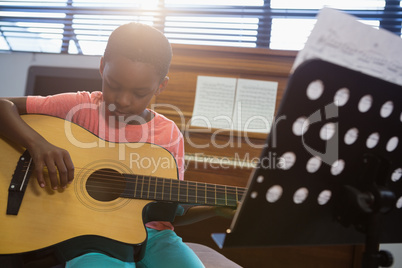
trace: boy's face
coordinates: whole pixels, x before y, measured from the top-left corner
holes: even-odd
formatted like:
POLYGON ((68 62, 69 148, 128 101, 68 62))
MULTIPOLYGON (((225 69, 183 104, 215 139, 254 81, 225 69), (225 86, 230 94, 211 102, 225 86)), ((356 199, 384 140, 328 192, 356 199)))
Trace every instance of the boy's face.
POLYGON ((102 57, 100 69, 102 80, 102 88, 104 101, 105 101, 107 117, 112 116, 119 120, 123 119, 128 123, 136 124, 136 122, 128 122, 131 119, 136 118, 140 120, 140 123, 148 122, 151 118, 150 112, 146 109, 154 95, 158 95, 166 87, 168 80, 167 76, 161 84, 160 77, 156 72, 153 66, 145 63, 138 62, 134 62, 122 56, 118 56, 106 62, 102 57))

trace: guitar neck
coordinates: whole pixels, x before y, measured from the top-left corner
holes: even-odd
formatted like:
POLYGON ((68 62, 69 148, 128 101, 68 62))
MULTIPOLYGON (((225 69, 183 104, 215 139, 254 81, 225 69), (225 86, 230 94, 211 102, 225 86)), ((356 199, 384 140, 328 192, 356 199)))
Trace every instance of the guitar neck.
POLYGON ((126 189, 122 195, 122 197, 139 199, 143 199, 161 201, 168 201, 181 203, 214 206, 221 206, 236 207, 238 203, 241 199, 244 192, 245 188, 197 182, 183 181, 162 178, 133 175, 124 175, 128 180, 126 189))

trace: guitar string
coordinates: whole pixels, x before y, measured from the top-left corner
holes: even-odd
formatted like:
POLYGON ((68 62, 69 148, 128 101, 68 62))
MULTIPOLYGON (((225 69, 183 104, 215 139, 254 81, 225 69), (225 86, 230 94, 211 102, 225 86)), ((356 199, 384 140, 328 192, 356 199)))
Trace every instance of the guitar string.
MULTIPOLYGON (((184 181, 176 180, 178 179, 163 178, 152 176, 139 175, 131 174, 125 174, 129 177, 137 176, 133 179, 129 179, 121 174, 116 175, 116 172, 102 170, 103 173, 108 173, 112 175, 106 175, 97 179, 101 181, 124 182, 130 182, 137 183, 141 180, 145 181, 154 178, 157 180, 163 180, 169 184, 188 184, 187 188, 192 191, 193 189, 197 190, 201 189, 202 190, 209 186, 219 189, 218 191, 212 190, 213 193, 217 193, 238 194, 242 194, 246 189, 242 187, 232 186, 228 186, 217 184, 210 184, 202 182, 184 181)), ((92 171, 98 171, 94 169, 83 168, 76 168, 76 169, 92 171)), ((151 183, 150 186, 154 186, 151 183)), ((207 191, 208 193, 208 188, 207 191)))
MULTIPOLYGON (((97 192, 98 193, 106 193, 119 195, 119 197, 124 197, 129 198, 151 200, 174 201, 185 203, 192 203, 211 204, 215 204, 219 205, 230 204, 236 205, 238 199, 236 198, 210 197, 206 196, 206 198, 195 195, 176 195, 177 198, 162 198, 162 192, 156 192, 152 191, 145 193, 136 194, 136 191, 124 191, 124 196, 119 192, 113 192, 94 189, 90 189, 91 193, 97 192)), ((99 188, 98 186, 94 188, 99 188)), ((238 197, 241 199, 241 196, 238 197)))
MULTIPOLYGON (((236 189, 236 192, 232 192, 230 188, 236 188, 236 187, 229 186, 225 188, 230 191, 214 191, 209 190, 205 191, 205 184, 196 182, 190 182, 196 184, 195 187, 188 187, 188 182, 169 179, 163 179, 164 183, 168 182, 166 186, 159 186, 160 187, 165 188, 163 191, 159 192, 155 189, 159 184, 147 183, 150 181, 145 178, 139 178, 137 175, 137 180, 132 180, 138 184, 142 184, 142 190, 145 182, 145 187, 152 188, 157 191, 149 191, 137 190, 132 189, 130 190, 119 191, 122 189, 99 186, 87 186, 87 188, 98 188, 90 191, 95 192, 121 195, 123 192, 125 195, 121 197, 129 197, 146 199, 151 200, 155 199, 158 200, 165 200, 176 201, 176 199, 171 197, 173 183, 178 183, 177 194, 172 194, 177 196, 177 202, 190 203, 212 204, 226 206, 230 206, 232 202, 234 207, 237 203, 237 201, 241 199, 244 189, 236 189), (184 195, 185 198, 180 201, 179 188, 191 193, 184 195), (203 194, 195 195, 191 194, 192 190, 196 192, 202 190, 203 194), (219 194, 224 194, 226 197, 219 197, 219 194), (208 193, 212 193, 214 197, 208 196, 208 193), (171 198, 162 198, 164 196, 168 196, 171 198), (116 190, 119 192, 113 192, 110 190, 116 190), (231 198, 234 194, 237 198, 231 198), (199 187, 199 185, 203 185, 204 187, 199 187), (155 198, 151 198, 153 194, 155 198), (207 202, 212 200, 215 202, 207 202), (191 202, 192 199, 196 201, 191 202), (202 202, 203 198, 205 202, 202 202), (162 196, 160 199, 159 196, 162 196), (107 189, 109 190, 102 190, 107 189)), ((102 182, 116 182, 112 179, 104 179, 104 177, 99 177, 95 180, 97 183, 106 184, 102 182)), ((126 180, 120 179, 122 175, 118 176, 112 176, 126 183, 126 180)), ((211 184, 215 186, 225 187, 226 186, 211 184)), ((161 179, 156 177, 152 177, 156 179, 161 179)), ((114 172, 108 172, 114 174, 114 172)))
MULTIPOLYGON (((230 192, 218 191, 208 190, 206 191, 198 189, 187 189, 186 187, 179 187, 174 191, 166 186, 164 190, 155 189, 156 184, 154 185, 150 184, 144 185, 146 188, 150 188, 149 190, 139 189, 132 189, 126 190, 125 188, 122 192, 121 188, 105 186, 103 185, 95 185, 91 184, 86 187, 92 189, 96 188, 99 189, 99 192, 112 193, 116 194, 120 192, 132 193, 136 195, 153 195, 158 194, 162 195, 171 194, 176 196, 179 195, 183 196, 184 195, 182 191, 186 192, 190 192, 189 194, 185 194, 185 196, 193 197, 197 197, 204 198, 205 196, 208 198, 215 198, 210 195, 217 195, 222 196, 222 195, 233 196, 241 196, 245 193, 240 191, 236 192, 230 192), (108 189, 103 191, 102 189, 108 189), (116 192, 110 192, 112 191, 118 191, 116 192), (179 189, 180 188, 180 192, 179 189)), ((218 197, 223 198, 225 197, 218 197)))
MULTIPOLYGON (((180 183, 197 184, 197 188, 200 185, 205 187, 206 186, 234 188, 241 189, 245 189, 244 187, 232 186, 225 185, 200 182, 190 181, 184 181, 176 179, 167 178, 152 176, 134 174, 126 173, 122 174, 115 171, 114 170, 110 171, 103 169, 102 173, 106 175, 102 177, 98 177, 104 180, 108 180, 113 179, 110 181, 118 181, 120 180, 124 182, 129 181, 131 180, 126 178, 128 177, 131 178, 135 176, 134 181, 140 179, 148 180, 154 179, 163 180, 174 183, 180 183)), ((80 168, 75 168, 81 170, 93 171, 93 173, 97 171, 99 171, 99 169, 80 168)), ((28 168, 25 165, 24 168, 28 168)), ((27 170, 23 170, 24 173, 27 170)))
MULTIPOLYGON (((177 180, 154 177, 148 177, 148 179, 143 175, 139 175, 127 174, 131 177, 136 176, 137 178, 130 181, 141 184, 141 190, 133 189, 119 191, 122 189, 101 186, 105 184, 106 183, 120 181, 125 183, 130 180, 121 179, 122 175, 116 175, 116 172, 112 172, 104 171, 104 173, 108 173, 113 175, 108 175, 106 180, 103 176, 93 176, 97 184, 102 184, 99 186, 87 185, 87 191, 102 193, 115 194, 119 197, 132 198, 139 198, 149 200, 164 200, 175 201, 183 203, 193 203, 223 206, 237 206, 237 201, 241 199, 245 189, 240 187, 219 185, 215 184, 209 184, 215 188, 215 191, 208 190, 208 184, 204 183, 200 182, 180 181, 177 180), (161 179, 163 180, 163 185, 167 181, 168 183, 159 187, 165 188, 162 192, 157 191, 158 183, 152 184, 152 178, 156 180, 161 179), (191 193, 186 195, 180 201, 180 188, 186 191, 191 193), (145 182, 145 187, 154 188, 154 191, 143 192, 145 182), (173 186, 178 186, 177 193, 172 193, 173 186), (217 191, 216 187, 224 187, 226 191, 217 191), (212 193, 215 197, 208 196, 208 193, 212 193), (197 191, 201 191, 204 193, 197 195, 197 191), (219 194, 224 194, 226 197, 220 197, 219 194), (190 183, 195 184, 193 188, 191 187, 190 183), (171 197, 173 196, 177 195, 177 199, 171 197), (230 191, 235 188, 235 193, 230 191), (112 190, 118 190, 118 192, 112 192, 112 190), (169 198, 163 198, 166 194, 169 198), (234 194, 237 198, 231 198, 234 194), (194 195, 190 192, 195 192, 195 195, 194 195), (89 188, 96 188, 91 190, 89 188), (168 193, 164 190, 167 189, 168 193), (108 179, 110 178, 116 178, 114 179, 108 179)), ((92 171, 93 169, 77 168, 79 169, 92 171)), ((22 172, 27 172, 28 164, 22 172)))
MULTIPOLYGON (((158 200, 162 200, 179 201, 184 202, 185 199, 188 202, 190 202, 193 200, 198 200, 197 204, 198 203, 203 203, 208 204, 213 203, 217 204, 218 203, 237 203, 237 200, 241 199, 241 195, 236 198, 229 195, 224 197, 215 196, 213 197, 210 196, 196 195, 189 194, 184 196, 179 194, 179 192, 175 193, 172 197, 167 198, 163 198, 163 196, 169 195, 163 192, 153 191, 146 192, 131 190, 122 192, 125 194, 121 197, 128 197, 145 199, 154 200, 154 199, 158 200)), ((87 190, 90 192, 107 193, 112 194, 121 195, 122 191, 114 192, 109 191, 111 190, 105 191, 102 189, 106 187, 96 186, 87 186, 87 190)))
MULTIPOLYGON (((164 187, 170 191, 175 190, 183 190, 200 191, 206 193, 213 193, 234 194, 244 194, 245 190, 244 188, 236 189, 230 189, 233 190, 235 191, 229 191, 222 189, 223 191, 218 191, 214 189, 203 187, 197 187, 189 188, 186 184, 186 182, 180 183, 179 182, 175 185, 171 185, 170 183, 162 185, 161 185, 157 183, 151 183, 150 184, 148 180, 143 180, 139 181, 136 181, 138 186, 139 183, 142 187, 150 188, 153 187, 153 189, 158 188, 162 188, 164 187)), ((109 186, 110 184, 105 183, 105 180, 102 180, 102 176, 94 179, 100 179, 92 183, 91 186, 96 183, 95 187, 114 189, 109 186)), ((116 189, 121 189, 119 188, 113 188, 116 189)))
POLYGON ((238 201, 242 199, 242 194, 238 193, 236 195, 227 193, 223 196, 212 192, 212 196, 206 193, 197 195, 196 193, 192 194, 191 192, 186 194, 181 193, 178 191, 174 193, 170 192, 165 192, 152 189, 145 192, 141 190, 133 190, 133 189, 115 192, 110 190, 110 188, 99 186, 87 186, 87 191, 91 193, 104 193, 113 194, 118 196, 123 197, 138 199, 155 200, 176 201, 184 203, 193 203, 206 204, 225 205, 229 206, 231 205, 236 206, 238 201))

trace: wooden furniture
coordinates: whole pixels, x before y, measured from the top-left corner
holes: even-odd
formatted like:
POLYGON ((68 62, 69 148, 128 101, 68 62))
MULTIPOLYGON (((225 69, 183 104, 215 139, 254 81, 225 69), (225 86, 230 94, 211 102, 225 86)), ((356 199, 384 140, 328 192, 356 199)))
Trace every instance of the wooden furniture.
MULTIPOLYGON (((173 59, 169 74, 170 80, 167 88, 163 93, 153 100, 153 108, 176 122, 185 137, 186 165, 185 180, 246 187, 250 175, 253 169, 251 163, 260 156, 261 149, 267 134, 249 133, 234 131, 224 131, 190 126, 189 122, 191 118, 195 100, 197 75, 253 79, 278 82, 278 90, 276 108, 277 109, 283 95, 297 52, 250 48, 237 48, 181 45, 173 44, 173 59)), ((201 243, 216 250, 244 267, 360 267, 360 260, 362 247, 349 245, 342 246, 308 247, 257 248, 226 249, 220 250, 209 237, 212 232, 223 232, 231 225, 229 220, 214 218, 193 225, 176 228, 177 233, 183 237, 184 241, 201 243)))

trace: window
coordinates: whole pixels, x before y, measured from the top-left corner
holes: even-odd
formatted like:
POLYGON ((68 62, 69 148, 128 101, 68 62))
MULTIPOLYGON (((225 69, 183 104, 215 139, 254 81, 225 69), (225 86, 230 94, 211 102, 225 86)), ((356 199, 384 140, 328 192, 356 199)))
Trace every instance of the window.
POLYGON ((326 6, 343 10, 358 17, 361 21, 376 27, 384 28, 400 36, 402 23, 402 8, 400 0, 268 0, 118 0, 114 1, 106 0, 24 0, 0 1, 0 50, 95 55, 103 54, 108 37, 117 26, 130 21, 138 21, 152 25, 164 32, 172 43, 248 47, 263 47, 273 49, 300 50, 315 24, 315 18, 320 9, 326 6))

